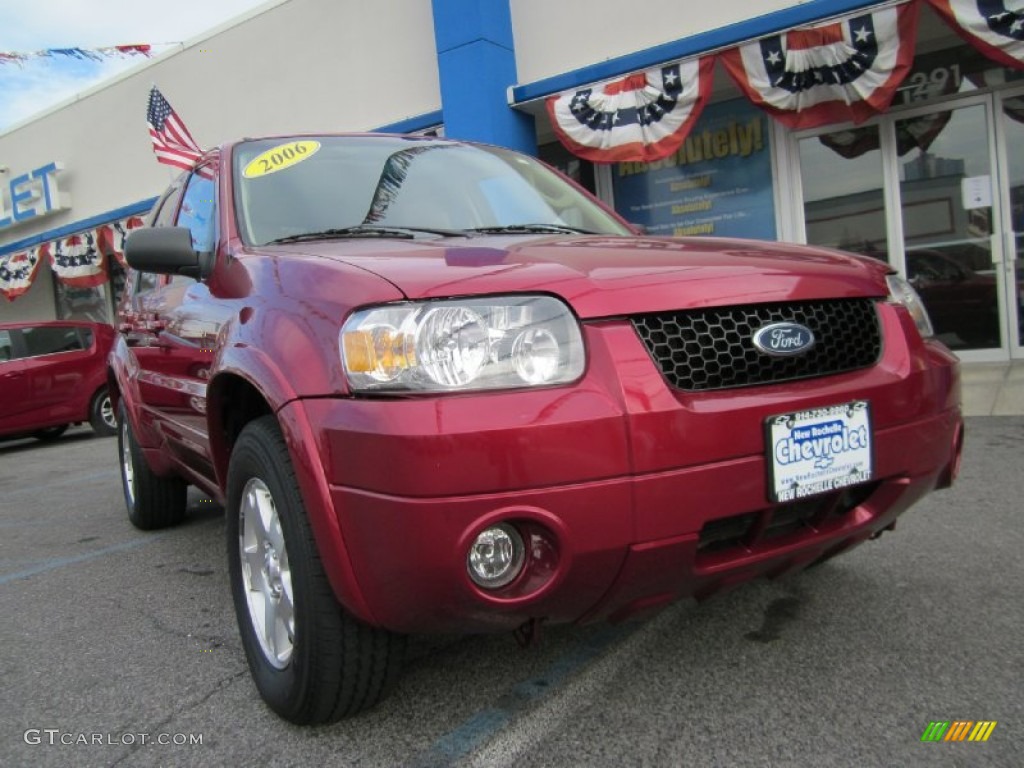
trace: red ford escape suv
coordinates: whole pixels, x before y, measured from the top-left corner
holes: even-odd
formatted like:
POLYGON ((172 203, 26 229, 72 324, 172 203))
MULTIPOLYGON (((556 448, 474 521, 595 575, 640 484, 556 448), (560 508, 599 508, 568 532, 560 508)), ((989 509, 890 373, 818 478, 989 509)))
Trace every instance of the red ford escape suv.
POLYGON ((118 427, 107 388, 107 359, 116 335, 109 325, 91 322, 60 321, 40 322, 0 323, 0 439, 29 436, 45 440, 58 437, 72 424, 88 421, 98 435, 113 435, 118 427))
POLYGON ((119 458, 129 518, 143 529, 181 521, 189 483, 226 505, 229 573, 241 636, 257 689, 273 710, 296 724, 331 721, 375 703, 395 679, 406 633, 527 630, 539 622, 620 621, 686 596, 704 597, 743 580, 785 573, 836 555, 890 528, 907 507, 955 478, 963 439, 957 359, 936 340, 915 291, 883 262, 807 247, 733 240, 641 237, 612 212, 542 163, 504 149, 434 139, 376 135, 302 135, 227 143, 170 187, 157 204, 152 224, 129 237, 126 258, 137 271, 174 276, 138 288, 121 317, 127 328, 111 356, 110 384, 120 418, 119 458))

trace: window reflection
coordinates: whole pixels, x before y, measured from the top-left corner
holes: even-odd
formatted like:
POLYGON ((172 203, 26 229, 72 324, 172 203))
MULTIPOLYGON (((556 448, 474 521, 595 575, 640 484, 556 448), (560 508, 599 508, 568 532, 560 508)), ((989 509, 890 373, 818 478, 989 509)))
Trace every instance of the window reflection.
POLYGON ((803 139, 799 143, 807 239, 810 244, 839 248, 885 259, 887 248, 882 166, 878 126, 866 126, 856 129, 836 132, 803 139))
POLYGON ((57 318, 63 320, 79 320, 99 322, 110 322, 106 285, 91 287, 79 287, 69 286, 59 280, 54 279, 54 287, 57 318))
POLYGON ((932 126, 920 134, 921 140, 900 159, 900 193, 907 275, 923 299, 939 338, 953 349, 988 348, 1000 346, 998 287, 991 259, 992 210, 993 196, 985 106, 977 105, 896 122, 897 131, 911 132, 915 124, 932 126))

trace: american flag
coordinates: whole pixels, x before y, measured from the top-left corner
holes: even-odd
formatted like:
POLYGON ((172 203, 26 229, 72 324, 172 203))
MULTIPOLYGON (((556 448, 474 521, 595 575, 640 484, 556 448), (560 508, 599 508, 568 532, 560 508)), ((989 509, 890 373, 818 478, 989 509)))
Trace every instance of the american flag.
POLYGON ((193 169, 203 153, 177 115, 155 85, 150 92, 147 113, 147 119, 154 152, 159 162, 187 170, 193 169))

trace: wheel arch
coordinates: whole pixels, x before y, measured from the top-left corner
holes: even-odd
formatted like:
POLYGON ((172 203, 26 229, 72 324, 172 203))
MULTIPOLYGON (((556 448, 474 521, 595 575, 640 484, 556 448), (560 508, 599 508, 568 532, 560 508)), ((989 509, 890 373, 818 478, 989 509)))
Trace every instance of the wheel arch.
POLYGON ((218 486, 222 489, 226 489, 228 467, 232 450, 239 435, 246 425, 255 419, 275 412, 267 395, 248 378, 235 372, 226 372, 216 376, 207 388, 206 411, 211 454, 218 486))
POLYGON ((141 425, 138 416, 139 399, 137 389, 137 384, 131 374, 138 369, 134 357, 123 336, 118 336, 107 359, 106 382, 111 399, 112 406, 116 414, 123 399, 127 416, 141 444, 148 446, 152 444, 147 433, 140 429, 141 425))
POLYGON ((285 399, 281 391, 275 396, 256 384, 251 377, 236 369, 222 371, 213 377, 207 391, 207 418, 211 454, 219 487, 226 500, 228 469, 233 447, 245 426, 252 421, 266 415, 273 415, 285 438, 299 485, 309 523, 315 533, 315 542, 335 596, 348 611, 365 622, 377 625, 357 580, 333 504, 316 443, 314 428, 305 417, 294 395, 285 399))

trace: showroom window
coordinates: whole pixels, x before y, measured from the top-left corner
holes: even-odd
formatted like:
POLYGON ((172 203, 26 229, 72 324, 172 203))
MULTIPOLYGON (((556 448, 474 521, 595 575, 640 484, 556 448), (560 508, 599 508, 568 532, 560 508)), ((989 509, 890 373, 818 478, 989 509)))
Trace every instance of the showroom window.
POLYGON ((769 118, 746 99, 736 99, 708 105, 679 150, 663 160, 651 163, 619 163, 611 167, 612 185, 615 208, 623 217, 654 235, 679 236, 706 235, 776 239, 776 227, 769 118))
POLYGON ((804 217, 807 241, 814 244, 853 251, 885 260, 888 253, 882 159, 878 125, 871 125, 804 138, 799 141, 799 157, 803 194, 804 217))

